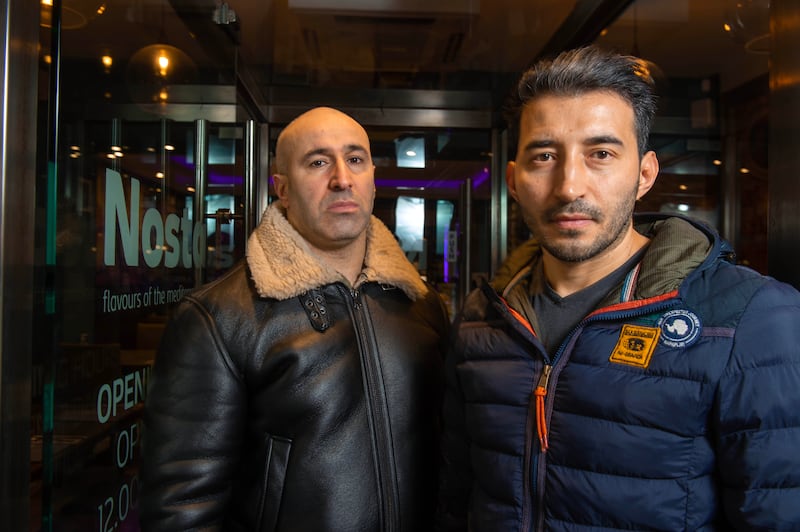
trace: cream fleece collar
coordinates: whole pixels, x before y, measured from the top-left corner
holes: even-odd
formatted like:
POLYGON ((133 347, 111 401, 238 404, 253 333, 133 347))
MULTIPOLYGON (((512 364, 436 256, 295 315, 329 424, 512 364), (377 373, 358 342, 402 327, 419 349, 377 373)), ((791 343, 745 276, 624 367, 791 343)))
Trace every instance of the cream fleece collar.
MULTIPOLYGON (((286 219, 284 210, 276 201, 266 209, 259 225, 249 238, 247 249, 247 260, 259 296, 282 300, 297 296, 311 289, 338 282, 348 286, 349 282, 344 276, 324 263, 310 248, 307 243, 286 219)), ((427 287, 414 267, 408 260, 392 234, 380 220, 373 215, 367 230, 367 247, 363 270, 357 283, 374 282, 401 288, 411 300, 415 300, 427 292, 427 287)))

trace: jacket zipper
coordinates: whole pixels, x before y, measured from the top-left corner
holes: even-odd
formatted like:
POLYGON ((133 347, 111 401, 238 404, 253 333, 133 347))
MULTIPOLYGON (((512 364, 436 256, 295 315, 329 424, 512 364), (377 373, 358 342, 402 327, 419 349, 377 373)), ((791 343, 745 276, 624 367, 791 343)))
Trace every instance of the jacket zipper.
POLYGON ((374 341, 374 330, 371 324, 371 318, 362 300, 360 289, 351 289, 350 294, 352 302, 353 321, 359 348, 367 408, 366 408, 370 429, 373 435, 374 457, 383 521, 381 530, 388 532, 398 531, 398 507, 397 476, 394 466, 392 441, 385 395, 382 385, 382 372, 374 341))
POLYGON ((541 375, 534 391, 536 407, 536 418, 537 432, 539 440, 541 453, 546 453, 548 446, 548 432, 545 413, 545 398, 547 391, 549 378, 553 365, 545 364, 541 375))
MULTIPOLYGON (((599 311, 591 314, 582 320, 571 330, 550 362, 544 357, 544 365, 536 387, 533 392, 535 400, 537 435, 539 439, 539 453, 534 453, 532 449, 532 435, 526 433, 526 455, 530 452, 532 466, 529 470, 532 476, 531 483, 532 497, 525 497, 525 504, 529 507, 534 496, 536 500, 536 523, 535 530, 539 531, 544 530, 544 514, 542 510, 544 498, 544 484, 546 464, 546 452, 549 445, 547 421, 552 413, 553 407, 553 401, 545 401, 546 397, 551 388, 555 388, 558 373, 566 363, 559 364, 568 347, 577 340, 577 333, 592 322, 622 320, 667 309, 675 305, 675 296, 665 300, 628 310, 614 310, 605 312, 599 311), (555 378, 551 380, 551 376, 555 369, 555 378)), ((530 510, 523 508, 523 530, 530 530, 530 510)))

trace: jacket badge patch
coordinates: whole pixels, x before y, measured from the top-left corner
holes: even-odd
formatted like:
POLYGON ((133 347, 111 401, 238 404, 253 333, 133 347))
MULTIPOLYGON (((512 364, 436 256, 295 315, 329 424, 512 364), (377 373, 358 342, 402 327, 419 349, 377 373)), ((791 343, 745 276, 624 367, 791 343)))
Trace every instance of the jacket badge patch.
POLYGON ((667 311, 658 321, 657 325, 661 330, 661 342, 670 347, 678 348, 682 348, 692 344, 699 338, 701 327, 700 321, 697 315, 690 311, 683 309, 667 311))
POLYGON ((609 359, 611 362, 635 366, 642 368, 647 368, 650 362, 651 356, 656 346, 662 329, 655 327, 649 327, 626 324, 623 327, 616 345, 609 359))

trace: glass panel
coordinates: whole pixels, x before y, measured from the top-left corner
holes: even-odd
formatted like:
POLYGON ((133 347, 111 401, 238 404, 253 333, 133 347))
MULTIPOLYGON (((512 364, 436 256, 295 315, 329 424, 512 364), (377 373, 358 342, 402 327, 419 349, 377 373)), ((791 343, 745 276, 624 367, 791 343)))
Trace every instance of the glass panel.
POLYGON ((378 190, 375 205, 375 214, 396 234, 410 261, 416 265, 421 274, 442 294, 453 314, 476 277, 487 276, 490 268, 490 181, 489 177, 491 142, 489 130, 437 129, 413 131, 377 128, 367 128, 376 166, 376 182, 378 190), (415 214, 403 217, 410 209, 415 214))
POLYGON ((246 241, 244 211, 245 213, 244 160, 244 126, 215 124, 209 128, 208 182, 206 191, 207 247, 208 256, 205 279, 209 281, 217 277, 244 256, 246 241))
MULTIPOLYGON (((179 299, 199 284, 218 276, 244 255, 243 127, 235 122, 235 46, 213 21, 191 22, 168 2, 131 0, 118 2, 63 2, 61 58, 42 55, 51 63, 60 62, 58 126, 47 129, 54 138, 52 159, 41 164, 36 244, 42 269, 33 320, 39 325, 34 337, 31 463, 31 522, 33 530, 138 530, 138 471, 142 425, 141 416, 151 367, 167 318, 179 299), (197 145, 208 147, 207 161, 197 160, 197 145), (207 211, 196 213, 200 192, 207 211)), ((45 27, 60 21, 45 8, 45 27)), ((48 42, 49 28, 43 27, 43 45, 48 42)))

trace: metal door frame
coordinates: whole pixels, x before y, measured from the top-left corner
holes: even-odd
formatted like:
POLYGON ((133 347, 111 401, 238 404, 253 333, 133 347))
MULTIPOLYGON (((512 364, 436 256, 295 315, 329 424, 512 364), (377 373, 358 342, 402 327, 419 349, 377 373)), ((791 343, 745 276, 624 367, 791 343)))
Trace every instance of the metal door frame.
POLYGON ((2 129, 0 156, 0 302, 0 408, 0 513, 5 527, 11 530, 28 530, 30 526, 30 458, 31 366, 34 253, 34 222, 35 204, 37 124, 39 16, 40 3, 4 0, 0 25, 4 43, 2 62, 2 101, 0 107, 0 122, 2 129))

